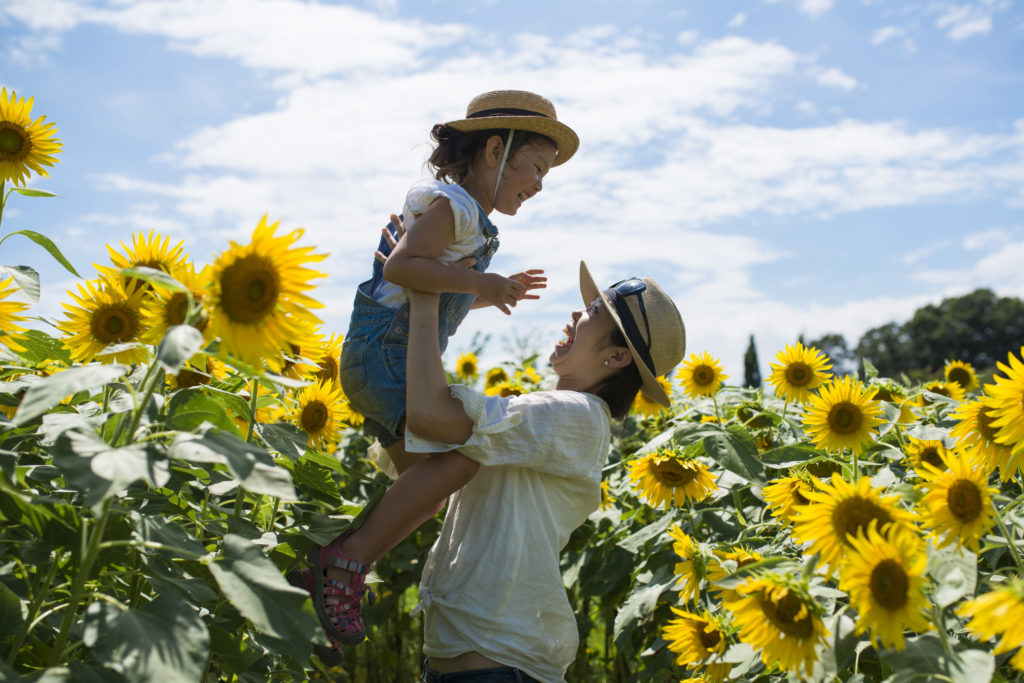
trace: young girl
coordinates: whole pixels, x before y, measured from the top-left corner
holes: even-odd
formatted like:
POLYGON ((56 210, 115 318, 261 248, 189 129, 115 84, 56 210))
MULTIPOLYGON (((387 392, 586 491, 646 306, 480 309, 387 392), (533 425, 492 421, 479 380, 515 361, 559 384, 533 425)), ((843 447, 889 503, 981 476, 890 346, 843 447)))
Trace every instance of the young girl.
POLYGON ((365 417, 364 430, 380 442, 399 474, 420 457, 407 455, 402 443, 405 408, 405 370, 408 336, 408 302, 404 288, 443 293, 439 313, 439 340, 442 352, 471 306, 494 305, 507 314, 520 299, 537 297, 528 292, 546 286, 541 270, 530 270, 508 277, 485 272, 498 245, 498 231, 487 216, 494 211, 514 216, 522 204, 542 189, 542 180, 550 168, 568 160, 578 148, 578 137, 569 127, 557 120, 553 105, 542 96, 522 91, 496 91, 477 96, 468 105, 466 118, 434 126, 430 134, 437 145, 429 159, 436 179, 417 183, 408 192, 402 214, 407 235, 386 232, 380 244, 381 262, 375 262, 371 279, 359 285, 340 360, 340 378, 344 392, 354 408, 365 417), (466 258, 476 262, 471 268, 452 266, 466 258), (390 246, 401 236, 393 252, 390 246))
MULTIPOLYGON (((378 440, 399 474, 428 455, 407 453, 404 444, 407 357, 410 331, 409 302, 404 288, 440 294, 435 335, 441 351, 473 305, 495 305, 507 315, 520 299, 537 297, 528 292, 546 286, 541 270, 529 270, 508 278, 485 272, 498 245, 497 229, 487 217, 494 210, 514 216, 521 205, 542 189, 542 180, 550 169, 567 161, 578 148, 578 136, 556 117, 554 106, 542 96, 522 91, 493 91, 472 99, 465 118, 434 126, 430 134, 437 145, 428 161, 435 170, 435 179, 413 185, 403 208, 404 234, 398 232, 403 222, 394 219, 382 238, 371 279, 359 285, 340 360, 340 378, 344 392, 354 408, 365 417, 364 431, 378 440)), ((384 509, 373 532, 345 535, 328 546, 310 549, 316 611, 334 643, 359 643, 365 638, 360 612, 366 563, 382 555, 438 509, 447 496, 473 477, 477 464, 462 458, 443 471, 443 477, 418 481, 418 493, 384 509)))

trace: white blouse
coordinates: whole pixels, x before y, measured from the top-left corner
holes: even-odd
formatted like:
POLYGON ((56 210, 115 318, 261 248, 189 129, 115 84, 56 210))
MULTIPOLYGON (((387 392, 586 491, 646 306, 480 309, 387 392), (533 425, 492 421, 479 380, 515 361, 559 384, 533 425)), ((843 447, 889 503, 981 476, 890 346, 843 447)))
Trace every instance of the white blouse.
POLYGON ((610 448, 610 412, 603 400, 591 394, 556 390, 509 397, 486 397, 460 384, 450 388, 475 423, 472 436, 464 445, 427 442, 407 431, 405 448, 411 452, 442 452, 456 449, 483 465, 471 482, 451 497, 441 533, 426 561, 420 585, 421 606, 425 611, 424 652, 431 657, 451 658, 472 650, 508 666, 516 667, 542 681, 562 681, 580 642, 576 622, 561 576, 558 557, 572 533, 600 504, 600 479, 610 448))

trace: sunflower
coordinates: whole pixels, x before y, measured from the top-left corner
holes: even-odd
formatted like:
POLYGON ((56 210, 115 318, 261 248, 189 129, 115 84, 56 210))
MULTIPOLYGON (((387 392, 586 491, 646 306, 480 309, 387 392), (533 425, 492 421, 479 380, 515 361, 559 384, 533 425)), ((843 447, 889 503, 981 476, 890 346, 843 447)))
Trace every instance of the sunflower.
POLYGON ((639 495, 646 499, 649 504, 656 507, 684 506, 688 501, 699 502, 718 489, 706 465, 694 458, 685 456, 670 449, 660 449, 654 453, 640 458, 628 463, 630 479, 639 495))
POLYGON ((54 123, 44 123, 46 116, 41 116, 32 122, 31 115, 34 98, 18 98, 13 89, 9 97, 6 88, 1 88, 0 93, 0 181, 10 180, 15 185, 24 185, 29 173, 34 172, 41 177, 49 177, 45 167, 52 167, 57 161, 53 155, 59 153, 63 142, 53 137, 58 132, 54 123))
MULTIPOLYGON (((158 285, 152 289, 152 295, 147 298, 143 307, 143 321, 148 329, 142 339, 151 345, 158 345, 171 326, 185 324, 189 313, 189 295, 181 291, 170 291, 158 285)), ((191 325, 203 334, 205 343, 212 340, 209 330, 209 314, 202 306, 209 281, 209 267, 205 267, 197 274, 191 263, 180 263, 171 267, 170 275, 187 289, 199 310, 199 315, 191 325)))
POLYGON ((4 301, 18 289, 13 278, 0 279, 0 342, 15 352, 26 351, 15 339, 26 330, 18 325, 17 322, 26 320, 18 314, 29 308, 29 304, 15 301, 4 301))
POLYGON ((771 363, 772 372, 767 381, 774 386, 776 394, 788 401, 804 404, 810 398, 812 390, 828 380, 832 375, 829 371, 832 366, 828 358, 814 347, 806 347, 799 341, 795 347, 787 344, 784 350, 778 352, 776 356, 777 363, 771 363))
MULTIPOLYGON (((666 410, 666 407, 652 400, 642 391, 638 391, 631 408, 632 413, 647 416, 654 416, 666 410)), ((658 383, 669 397, 671 402, 672 388, 672 384, 665 377, 655 377, 658 383)))
POLYGON ((521 369, 516 371, 516 376, 520 378, 525 382, 535 385, 541 383, 542 377, 533 365, 526 365, 521 369))
MULTIPOLYGON (((169 238, 150 229, 148 236, 141 230, 133 234, 131 248, 121 241, 122 254, 110 245, 106 245, 114 267, 94 264, 100 274, 111 279, 118 275, 123 268, 148 267, 171 275, 180 274, 180 268, 188 263, 189 255, 183 252, 183 240, 171 247, 169 238)), ((151 291, 151 285, 131 277, 122 277, 123 283, 127 289, 134 283, 144 289, 147 293, 151 291)))
POLYGON ((691 601, 699 594, 701 585, 706 573, 707 560, 701 547, 676 524, 667 531, 673 540, 673 550, 681 560, 675 564, 674 571, 678 576, 677 585, 681 586, 680 593, 680 599, 687 603, 691 601))
POLYGON ((897 422, 901 424, 910 424, 915 422, 917 418, 912 409, 906 390, 891 380, 877 380, 868 387, 868 391, 872 400, 891 403, 898 407, 900 411, 897 422), (873 389, 874 393, 870 393, 873 389))
POLYGON ((320 332, 318 322, 312 319, 300 318, 296 324, 301 331, 298 336, 288 342, 288 352, 264 359, 269 370, 277 374, 294 379, 303 380, 312 380, 320 370, 320 364, 324 350, 324 341, 323 336, 320 332))
POLYGON ((956 437, 958 446, 971 449, 989 466, 998 468, 1001 482, 1007 482, 1019 468, 1024 469, 1024 464, 1021 457, 1024 452, 1019 452, 1015 455, 1011 447, 996 442, 997 429, 993 425, 994 418, 981 399, 962 404, 949 413, 949 417, 959 420, 950 432, 951 436, 956 437))
POLYGON ((493 367, 486 372, 484 381, 485 385, 485 389, 491 389, 508 381, 509 377, 505 369, 501 367, 493 367))
POLYGON ((805 473, 799 472, 790 476, 778 478, 771 481, 762 491, 763 497, 772 516, 787 524, 792 522, 795 515, 797 506, 810 504, 807 494, 813 491, 812 478, 805 473))
POLYGON ((305 265, 325 259, 326 254, 314 254, 312 247, 293 247, 304 232, 300 229, 279 237, 274 234, 279 222, 268 225, 264 215, 254 231, 250 245, 242 246, 232 242, 229 250, 220 254, 213 265, 211 303, 211 330, 222 342, 222 350, 254 365, 266 358, 274 358, 291 351, 291 342, 303 334, 302 320, 318 321, 307 309, 323 306, 305 293, 313 287, 309 280, 325 275, 305 265))
MULTIPOLYGON (((924 384, 923 389, 934 394, 946 397, 958 402, 962 402, 965 396, 965 392, 959 383, 955 382, 932 381, 924 384)), ((933 405, 935 402, 922 393, 918 398, 918 405, 925 407, 933 405)))
POLYGON ((210 384, 214 379, 221 380, 225 379, 229 374, 228 366, 214 357, 198 354, 181 368, 177 374, 166 376, 172 389, 177 388, 188 388, 210 384))
POLYGON ((866 444, 873 439, 873 429, 883 421, 877 416, 882 413, 881 405, 868 397, 869 393, 859 381, 851 376, 846 376, 820 388, 819 395, 810 395, 810 403, 803 417, 805 430, 817 446, 830 451, 839 451, 849 448, 856 454, 860 453, 866 444))
POLYGON ((821 563, 828 565, 829 573, 834 573, 838 568, 844 552, 849 546, 851 538, 865 529, 874 520, 884 532, 887 525, 912 526, 913 515, 896 506, 897 496, 882 496, 880 488, 872 488, 869 477, 862 477, 855 486, 843 480, 837 472, 832 474, 831 484, 815 481, 819 490, 804 493, 811 503, 797 508, 793 521, 793 536, 799 543, 810 542, 808 553, 820 553, 821 563))
POLYGON ((734 614, 733 623, 739 628, 739 639, 759 651, 764 664, 769 667, 777 664, 787 671, 797 672, 802 668, 809 675, 816 660, 815 648, 830 635, 821 618, 822 609, 810 594, 807 586, 785 577, 769 575, 749 579, 737 588, 738 598, 725 603, 725 607, 734 614))
POLYGON ((78 305, 62 304, 68 319, 57 324, 67 336, 62 342, 75 361, 86 363, 98 357, 102 362, 130 364, 144 362, 149 356, 149 350, 140 343, 146 330, 142 314, 144 295, 143 288, 132 285, 126 290, 118 279, 100 278, 78 284, 78 294, 69 289, 68 293, 78 305), (112 344, 134 344, 111 354, 102 353, 112 344))
POLYGON ((949 362, 945 365, 944 374, 947 383, 956 383, 962 388, 964 392, 970 392, 978 388, 979 382, 975 371, 973 367, 970 363, 955 360, 949 362))
POLYGON ((709 590, 713 593, 720 594, 720 598, 723 602, 739 597, 735 590, 714 586, 718 582, 729 578, 742 568, 763 560, 764 558, 760 553, 738 546, 731 549, 714 549, 712 558, 707 562, 707 580, 712 586, 709 590))
POLYGON ((501 397, 518 396, 524 394, 524 388, 522 382, 517 379, 510 379, 485 389, 485 395, 496 395, 501 397))
POLYGON ((464 381, 471 381, 477 377, 479 373, 477 356, 473 352, 469 351, 458 356, 455 366, 455 373, 457 377, 464 381))
POLYGON ((728 378, 723 372, 718 360, 712 357, 705 351, 701 354, 692 354, 678 371, 675 377, 682 382, 685 393, 692 398, 697 398, 703 396, 713 396, 720 388, 724 380, 728 378))
POLYGON ((332 333, 328 340, 322 344, 321 348, 322 356, 318 364, 320 370, 315 374, 315 379, 322 382, 326 381, 336 383, 340 381, 340 360, 341 348, 345 337, 332 333))
POLYGON ((922 590, 926 580, 924 576, 927 560, 926 546, 912 530, 890 524, 881 534, 874 520, 866 529, 850 539, 850 549, 841 567, 839 587, 850 594, 850 605, 859 613, 855 630, 857 634, 869 632, 869 638, 877 647, 879 643, 892 649, 904 649, 905 645, 903 633, 905 629, 921 632, 931 629, 930 624, 921 612, 930 605, 922 590))
MULTIPOLYGON (((662 637, 667 643, 668 649, 677 655, 676 664, 693 668, 711 658, 717 658, 725 652, 727 643, 726 630, 721 614, 711 615, 705 611, 699 614, 672 607, 672 612, 678 617, 669 620, 662 630, 662 637)), ((712 663, 704 667, 706 674, 711 674, 710 669, 726 667, 720 675, 712 675, 711 680, 721 680, 732 665, 721 663, 712 663)))
POLYGON ((289 413, 288 418, 307 434, 308 444, 322 451, 331 452, 340 438, 346 415, 344 407, 347 403, 339 385, 330 383, 316 383, 304 387, 298 391, 294 406, 289 413))
POLYGON ((617 499, 612 495, 609 482, 605 481, 601 481, 601 500, 598 508, 603 511, 612 508, 617 499))
MULTIPOLYGON (((986 398, 982 399, 993 419, 992 424, 997 430, 995 442, 1009 446, 1017 453, 1024 451, 1024 363, 1010 352, 1008 356, 1008 365, 998 361, 997 366, 1001 374, 994 375, 995 384, 985 385, 986 398)), ((1020 354, 1024 359, 1024 346, 1021 346, 1020 354)))
POLYGON ((969 620, 965 625, 966 629, 979 639, 984 641, 997 637, 1001 637, 993 651, 993 655, 999 655, 1018 648, 1018 652, 1010 659, 1010 664, 1019 671, 1024 671, 1024 579, 1016 577, 986 593, 964 603, 957 610, 958 615, 969 620))
POLYGON ((942 548, 955 540, 958 546, 966 546, 977 554, 979 546, 978 540, 993 523, 992 497, 998 490, 987 485, 991 470, 979 455, 970 450, 960 450, 943 454, 943 467, 924 466, 919 472, 923 482, 917 487, 926 493, 921 501, 923 525, 931 530, 930 536, 936 540, 936 547, 942 548))
POLYGON ((946 469, 945 457, 948 451, 942 440, 926 440, 918 439, 912 436, 908 436, 909 442, 905 449, 905 462, 920 475, 922 471, 922 467, 926 464, 939 469, 946 469))

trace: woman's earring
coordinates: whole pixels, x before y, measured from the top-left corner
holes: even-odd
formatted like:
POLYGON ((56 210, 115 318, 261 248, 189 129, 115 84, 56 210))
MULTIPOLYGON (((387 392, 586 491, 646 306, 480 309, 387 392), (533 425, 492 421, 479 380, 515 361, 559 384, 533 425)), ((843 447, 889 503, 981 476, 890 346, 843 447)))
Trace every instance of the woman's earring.
POLYGON ((604 363, 605 366, 609 366, 609 361, 607 360, 605 360, 604 363))

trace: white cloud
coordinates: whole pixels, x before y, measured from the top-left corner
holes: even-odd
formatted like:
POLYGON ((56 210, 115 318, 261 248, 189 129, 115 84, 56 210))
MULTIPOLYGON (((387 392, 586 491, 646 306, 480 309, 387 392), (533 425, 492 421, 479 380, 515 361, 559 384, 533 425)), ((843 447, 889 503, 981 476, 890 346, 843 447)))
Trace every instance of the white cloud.
POLYGON ((727 23, 728 28, 736 28, 740 27, 744 25, 748 17, 747 12, 739 12, 732 17, 727 23))
POLYGON ((985 8, 975 5, 955 5, 947 8, 936 21, 936 26, 941 29, 946 29, 948 37, 956 41, 960 41, 975 36, 989 33, 992 29, 992 17, 990 12, 985 8))
POLYGON ((849 91, 857 87, 857 80, 837 68, 827 68, 818 73, 817 78, 817 82, 822 85, 849 91))
POLYGON ((888 25, 873 31, 870 41, 873 45, 877 45, 906 36, 906 30, 896 26, 888 25))
POLYGON ((803 99, 796 103, 795 108, 799 112, 812 116, 817 114, 817 106, 809 100, 803 99))
POLYGON ((1009 230, 997 228, 990 229, 970 234, 964 237, 962 244, 964 248, 972 251, 986 249, 994 249, 1012 241, 1012 235, 1009 230))
POLYGON ((677 43, 681 45, 689 45, 695 43, 699 38, 699 33, 694 30, 687 30, 679 33, 676 38, 677 43))
POLYGON ((801 13, 805 14, 812 18, 818 18, 832 9, 834 3, 833 0, 801 0, 799 9, 801 13))

